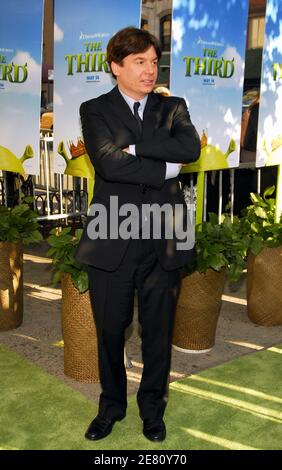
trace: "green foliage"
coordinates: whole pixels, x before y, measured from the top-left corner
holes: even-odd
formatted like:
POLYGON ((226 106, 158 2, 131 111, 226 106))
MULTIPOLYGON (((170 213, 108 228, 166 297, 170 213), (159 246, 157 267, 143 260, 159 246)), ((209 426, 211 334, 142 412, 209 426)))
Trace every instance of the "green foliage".
POLYGON ((51 231, 47 241, 50 247, 47 253, 48 256, 52 257, 52 261, 55 271, 53 282, 56 283, 60 281, 63 273, 70 273, 74 285, 79 291, 81 293, 85 292, 88 288, 88 277, 85 265, 75 260, 75 252, 82 234, 82 229, 77 229, 74 236, 70 235, 71 227, 61 229, 60 233, 56 228, 51 231))
POLYGON ((266 189, 262 197, 257 194, 251 193, 252 204, 242 211, 241 228, 242 236, 248 238, 249 248, 254 255, 257 255, 265 246, 272 247, 276 247, 282 245, 282 225, 280 219, 280 223, 275 222, 275 199, 271 197, 275 190, 275 186, 273 186, 266 189))
MULTIPOLYGON (((208 222, 204 222, 196 227, 196 251, 197 255, 196 264, 196 270, 200 272, 205 272, 210 268, 216 271, 226 268, 228 275, 229 282, 234 282, 239 279, 246 264, 246 258, 248 247, 248 240, 241 236, 240 225, 240 219, 234 216, 233 223, 228 215, 223 215, 220 224, 216 214, 210 213, 208 222)), ((185 274, 188 274, 186 270, 185 274)))
POLYGON ((28 205, 26 199, 25 202, 12 208, 8 208, 5 206, 0 206, 0 241, 7 241, 15 243, 21 241, 25 244, 42 241, 42 236, 39 230, 39 225, 36 219, 37 215, 28 205))

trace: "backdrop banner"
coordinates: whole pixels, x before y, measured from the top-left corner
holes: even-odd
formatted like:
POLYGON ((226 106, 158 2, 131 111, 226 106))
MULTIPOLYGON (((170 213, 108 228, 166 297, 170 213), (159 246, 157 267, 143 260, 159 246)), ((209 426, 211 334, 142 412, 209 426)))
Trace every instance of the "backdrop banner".
POLYGON ((259 114, 257 148, 257 156, 256 163, 257 167, 280 164, 282 163, 282 2, 279 0, 268 0, 266 11, 266 23, 264 44, 261 85, 259 114))
POLYGON ((199 171, 220 169, 236 167, 239 163, 240 138, 242 111, 242 101, 248 9, 248 1, 244 0, 173 0, 172 39, 171 80, 171 91, 173 95, 184 97, 191 113, 191 118, 201 138, 202 148, 200 158, 196 163, 187 165, 187 171, 199 171))
POLYGON ((43 0, 1 0, 0 27, 0 152, 0 169, 25 174, 38 174, 40 162, 39 155, 40 129, 41 73, 42 29, 43 0))
POLYGON ((54 140, 55 172, 76 176, 94 178, 94 171, 84 147, 79 119, 79 106, 84 101, 96 97, 111 90, 116 83, 111 76, 106 59, 106 49, 108 41, 116 32, 124 27, 132 25, 138 27, 140 26, 141 0, 79 0, 62 0, 55 3, 55 37, 54 60, 54 140))

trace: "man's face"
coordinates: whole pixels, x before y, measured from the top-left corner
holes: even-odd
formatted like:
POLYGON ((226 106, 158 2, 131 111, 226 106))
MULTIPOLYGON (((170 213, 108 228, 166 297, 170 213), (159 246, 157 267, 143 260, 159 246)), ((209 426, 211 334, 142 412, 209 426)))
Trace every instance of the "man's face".
POLYGON ((144 98, 147 94, 153 90, 157 79, 158 71, 158 58, 155 49, 152 45, 147 51, 135 54, 130 54, 123 59, 122 64, 118 64, 114 62, 111 63, 112 71, 116 76, 118 85, 125 94, 137 100, 144 98))

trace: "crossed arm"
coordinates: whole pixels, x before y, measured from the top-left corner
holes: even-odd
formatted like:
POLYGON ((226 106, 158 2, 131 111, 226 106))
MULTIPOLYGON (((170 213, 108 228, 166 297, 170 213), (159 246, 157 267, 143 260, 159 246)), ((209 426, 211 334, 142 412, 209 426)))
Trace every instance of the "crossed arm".
POLYGON ((86 149, 94 166, 104 179, 109 181, 122 182, 134 184, 144 184, 159 189, 163 186, 166 175, 166 162, 185 163, 196 160, 198 158, 200 146, 198 136, 190 120, 186 105, 179 106, 175 114, 171 137, 168 129, 156 129, 156 134, 152 140, 136 144, 136 155, 133 155, 115 145, 113 136, 107 124, 99 112, 92 108, 88 107, 88 103, 82 103, 80 110, 81 120, 84 139, 86 149))
POLYGON ((189 113, 184 99, 180 99, 179 103, 174 115, 171 131, 165 128, 156 129, 153 139, 136 144, 135 150, 137 155, 142 155, 142 157, 148 157, 162 161, 187 164, 196 161, 199 157, 201 149, 199 135, 191 122, 189 113))
POLYGON ((81 121, 84 140, 87 152, 96 171, 107 181, 136 184, 144 184, 159 189, 163 186, 165 178, 166 168, 165 162, 155 160, 132 155, 124 151, 113 143, 114 138, 105 120, 99 111, 89 107, 87 102, 81 105, 80 110, 81 121))

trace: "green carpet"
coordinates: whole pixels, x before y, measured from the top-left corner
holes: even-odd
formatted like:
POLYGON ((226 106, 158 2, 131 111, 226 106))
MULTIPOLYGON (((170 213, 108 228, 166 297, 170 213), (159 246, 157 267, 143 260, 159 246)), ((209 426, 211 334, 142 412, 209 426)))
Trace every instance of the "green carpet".
POLYGON ((0 369, 1 373, 0 394, 0 449, 83 449, 98 450, 123 449, 148 450, 239 449, 282 449, 282 344, 264 351, 245 356, 186 379, 170 384, 170 399, 165 418, 167 425, 167 440, 157 445, 143 438, 135 397, 130 397, 127 417, 121 422, 115 425, 112 434, 102 441, 90 442, 84 439, 84 431, 96 412, 97 406, 85 397, 23 358, 1 346, 0 351, 0 369))

